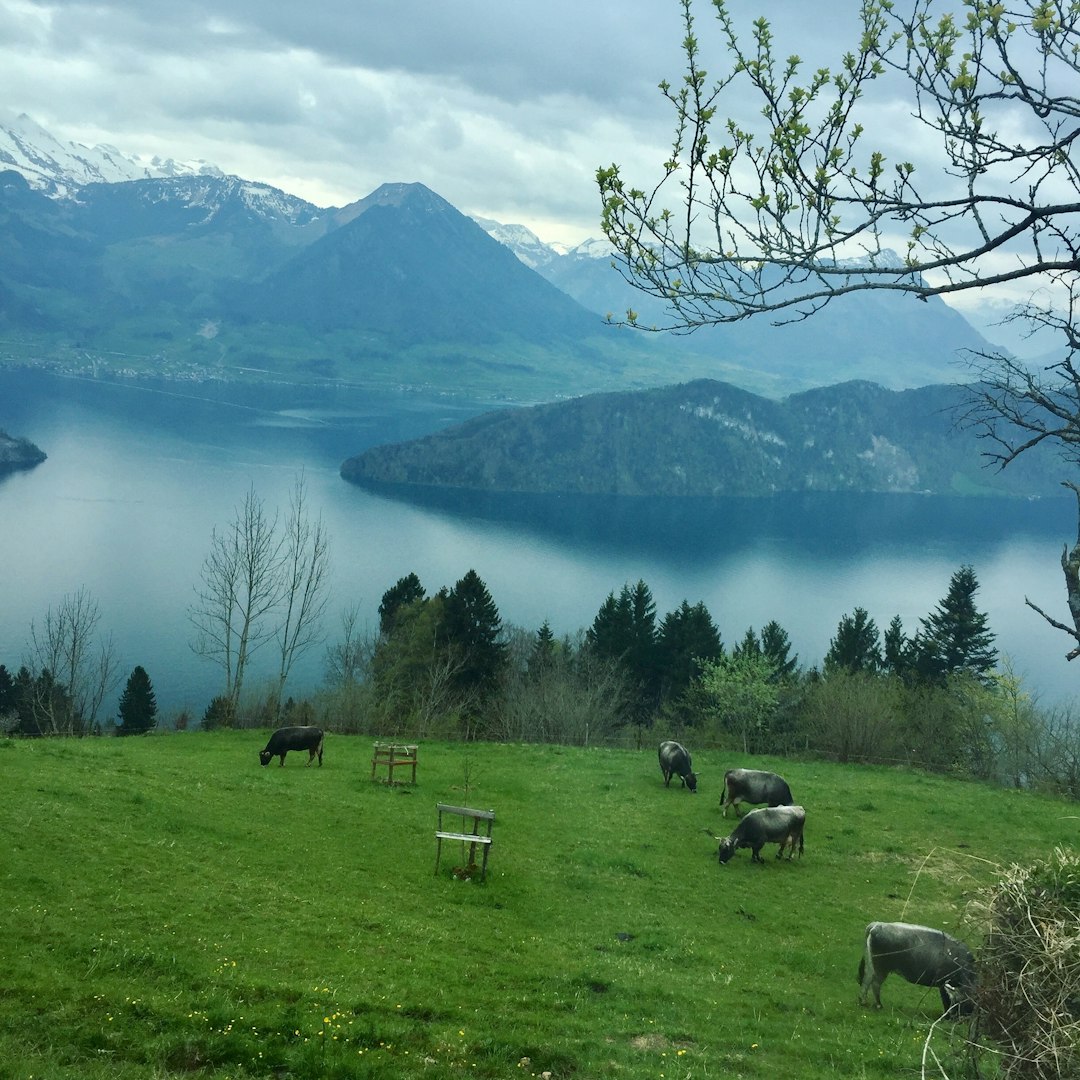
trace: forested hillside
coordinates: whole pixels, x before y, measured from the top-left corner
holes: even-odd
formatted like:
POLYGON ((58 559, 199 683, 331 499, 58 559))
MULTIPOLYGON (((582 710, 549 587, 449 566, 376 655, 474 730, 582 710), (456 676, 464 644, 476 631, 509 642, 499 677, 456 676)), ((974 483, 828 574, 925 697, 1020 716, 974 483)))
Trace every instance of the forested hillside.
POLYGON ((793 395, 781 401, 766 399, 722 382, 701 380, 655 390, 593 395, 571 401, 486 414, 444 432, 420 440, 372 449, 342 464, 342 477, 355 483, 442 486, 490 491, 675 496, 761 495, 805 491, 984 493, 1048 495, 1061 491, 1052 458, 1021 460, 1002 473, 987 468, 976 435, 956 425, 965 391, 953 385, 892 392, 872 383, 852 382, 793 395))

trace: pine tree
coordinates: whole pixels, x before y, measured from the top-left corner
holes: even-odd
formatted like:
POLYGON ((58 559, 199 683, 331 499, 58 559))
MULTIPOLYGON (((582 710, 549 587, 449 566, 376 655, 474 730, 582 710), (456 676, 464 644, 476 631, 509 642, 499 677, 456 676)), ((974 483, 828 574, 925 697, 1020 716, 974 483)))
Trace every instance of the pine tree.
POLYGON ((143 666, 136 666, 129 677, 119 703, 119 722, 116 733, 122 736, 142 734, 151 730, 156 726, 157 704, 151 682, 143 666))
POLYGON ((883 637, 883 667, 892 674, 902 676, 906 675, 914 668, 915 658, 916 640, 908 638, 904 632, 902 621, 899 615, 894 615, 883 637))
POLYGON ((462 660, 462 666, 454 680, 463 693, 477 692, 482 700, 494 689, 507 664, 508 648, 502 637, 502 623, 498 610, 485 584, 474 570, 470 569, 447 594, 440 635, 446 646, 456 651, 462 660))
POLYGON ((965 564, 952 575, 948 592, 935 611, 922 621, 918 640, 917 666, 920 674, 931 679, 966 671, 983 680, 997 664, 997 651, 993 644, 995 635, 988 629, 988 616, 975 608, 974 595, 979 587, 973 568, 965 564))
POLYGON ((622 666, 636 691, 637 701, 634 720, 639 723, 648 723, 659 701, 659 672, 657 646, 656 609, 650 589, 642 579, 632 588, 625 584, 617 599, 612 592, 604 602, 586 635, 587 643, 597 656, 616 661, 622 666))
POLYGON ((0 665, 0 718, 17 714, 17 700, 15 682, 5 665, 0 665))
POLYGON ((556 642, 548 620, 545 620, 537 632, 532 645, 532 650, 528 659, 528 671, 531 676, 538 675, 550 669, 555 660, 556 648, 556 642))
POLYGON ((796 674, 798 667, 798 655, 791 655, 791 643, 788 634, 775 620, 771 620, 762 628, 760 636, 760 646, 762 654, 771 664, 778 678, 782 680, 790 679, 796 674))
POLYGON ((882 661, 879 631, 874 621, 863 608, 857 606, 852 615, 844 615, 840 620, 835 637, 831 639, 829 649, 824 659, 824 669, 826 673, 836 670, 875 673, 882 669, 882 661))
POLYGON ((720 634, 703 601, 692 606, 684 599, 679 608, 665 616, 660 625, 657 641, 657 657, 662 699, 670 701, 683 693, 699 673, 701 661, 719 659, 723 652, 720 634))
POLYGON ((378 611, 380 619, 380 634, 386 638, 392 634, 396 617, 402 608, 425 597, 425 591, 417 575, 412 572, 398 580, 395 584, 383 594, 378 611))

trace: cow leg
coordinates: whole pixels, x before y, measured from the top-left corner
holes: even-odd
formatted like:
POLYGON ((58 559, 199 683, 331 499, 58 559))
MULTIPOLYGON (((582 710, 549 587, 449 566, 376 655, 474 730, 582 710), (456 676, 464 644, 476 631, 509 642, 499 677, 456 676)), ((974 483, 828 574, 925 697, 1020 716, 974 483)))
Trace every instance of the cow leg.
POLYGON ((881 985, 884 980, 875 967, 869 936, 866 942, 866 950, 859 966, 859 978, 861 986, 859 1000, 860 1006, 869 1004, 868 998, 871 993, 873 994, 875 1008, 882 1008, 880 996, 881 985))
POLYGON ((280 767, 283 767, 285 763, 286 752, 282 752, 280 755, 280 767))
POLYGON ((310 765, 314 760, 316 756, 316 751, 313 749, 309 749, 309 760, 306 767, 310 767, 310 765))
POLYGON ((756 862, 760 863, 764 865, 764 860, 760 856, 761 846, 757 846, 752 849, 752 862, 756 862))

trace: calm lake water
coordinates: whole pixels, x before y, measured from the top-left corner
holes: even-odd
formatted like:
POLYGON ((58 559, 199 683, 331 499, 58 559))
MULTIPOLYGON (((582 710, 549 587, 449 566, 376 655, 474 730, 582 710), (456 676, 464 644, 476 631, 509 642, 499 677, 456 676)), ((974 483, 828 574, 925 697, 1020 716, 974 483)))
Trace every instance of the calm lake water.
MULTIPOLYGON (((342 460, 372 445, 421 436, 489 408, 489 404, 414 393, 364 390, 226 389, 207 385, 106 383, 0 369, 0 429, 31 438, 50 456, 40 468, 0 479, 0 661, 14 671, 24 659, 31 622, 83 586, 98 600, 102 628, 112 634, 125 676, 138 663, 147 669, 165 715, 186 707, 199 716, 222 683, 218 669, 191 653, 188 611, 214 526, 226 526, 251 485, 270 508, 286 508, 295 476, 303 469, 312 510, 322 513, 332 540, 334 609, 327 630, 338 633, 340 611, 357 603, 369 628, 376 625, 380 597, 400 576, 415 571, 430 594, 474 568, 485 581, 505 621, 534 630, 546 619, 558 635, 589 626, 608 593, 641 579, 650 585, 660 617, 686 600, 706 602, 727 644, 774 618, 787 630, 803 665, 819 664, 842 616, 861 605, 883 630, 897 613, 909 632, 937 605, 959 565, 972 563, 981 586, 976 601, 988 614, 1000 648, 1046 704, 1071 700, 1080 672, 1063 659, 1070 643, 1023 604, 1026 595, 1067 622, 1059 559, 1077 533, 1073 500, 1023 502, 907 496, 822 496, 760 500, 627 500, 430 493, 407 498, 365 491, 339 479, 342 460)), ((323 668, 322 651, 307 658, 289 690, 296 695, 318 684, 323 668)))

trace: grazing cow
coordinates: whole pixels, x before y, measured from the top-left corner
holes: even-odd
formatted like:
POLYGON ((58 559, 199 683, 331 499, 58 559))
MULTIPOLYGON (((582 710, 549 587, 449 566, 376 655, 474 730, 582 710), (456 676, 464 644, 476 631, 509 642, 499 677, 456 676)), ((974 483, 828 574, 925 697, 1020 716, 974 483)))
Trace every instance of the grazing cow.
POLYGON ((733 806, 737 817, 739 817, 738 803, 765 804, 770 807, 794 804, 789 786, 785 780, 775 773, 741 768, 727 770, 724 779, 724 789, 721 803, 723 815, 726 818, 728 806, 733 806))
POLYGON ((691 757, 688 750, 677 742, 668 740, 660 743, 658 753, 660 766, 664 779, 665 786, 668 786, 673 774, 679 774, 683 785, 693 793, 696 793, 697 778, 691 769, 691 757))
POLYGON ((265 767, 275 755, 280 757, 280 765, 284 766, 286 753, 291 750, 307 750, 309 754, 308 767, 317 756, 321 768, 323 756, 323 733, 320 728, 313 726, 291 726, 278 729, 271 736, 266 746, 259 754, 261 765, 265 767))
POLYGON ((971 1011, 971 998, 975 981, 974 959, 967 945, 943 931, 923 926, 897 922, 872 922, 866 927, 865 950, 859 964, 860 1004, 867 1004, 871 991, 877 1008, 881 1007, 880 993, 881 985, 889 974, 895 972, 911 983, 939 988, 943 1009, 946 1013, 955 1005, 960 1013, 971 1011))
POLYGON ((766 843, 779 843, 777 859, 783 857, 784 849, 788 847, 788 859, 792 859, 797 841, 800 859, 804 849, 804 837, 805 811, 803 807, 786 805, 752 810, 742 818, 730 836, 720 841, 717 858, 721 864, 727 863, 741 846, 752 848, 752 861, 763 863, 759 853, 766 843))

